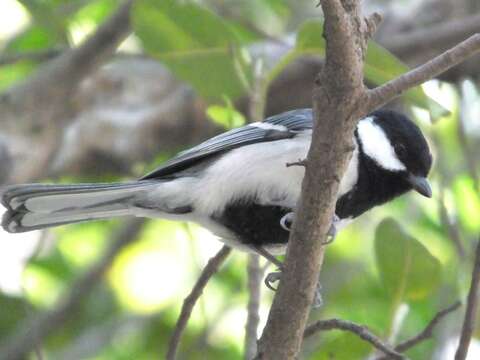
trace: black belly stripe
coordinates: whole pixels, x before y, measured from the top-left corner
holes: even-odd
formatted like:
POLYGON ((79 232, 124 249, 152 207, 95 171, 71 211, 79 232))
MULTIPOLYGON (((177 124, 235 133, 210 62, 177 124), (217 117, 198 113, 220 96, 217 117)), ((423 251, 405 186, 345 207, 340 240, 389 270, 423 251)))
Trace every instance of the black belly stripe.
POLYGON ((253 202, 236 202, 227 205, 223 213, 219 216, 213 218, 234 233, 243 244, 250 245, 262 246, 280 244, 285 244, 288 242, 289 232, 283 229, 280 224, 280 219, 286 214, 292 211, 288 208, 277 206, 260 205, 253 202))

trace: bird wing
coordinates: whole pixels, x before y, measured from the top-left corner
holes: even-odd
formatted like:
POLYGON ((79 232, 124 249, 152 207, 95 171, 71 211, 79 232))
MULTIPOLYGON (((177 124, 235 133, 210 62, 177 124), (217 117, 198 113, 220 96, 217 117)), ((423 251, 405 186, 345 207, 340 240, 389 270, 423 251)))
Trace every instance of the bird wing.
POLYGON ((172 175, 175 173, 186 169, 202 160, 212 156, 221 154, 244 145, 286 139, 294 137, 301 132, 312 128, 312 109, 300 109, 287 112, 270 117, 264 121, 250 124, 239 128, 228 131, 212 138, 194 147, 180 153, 163 164, 163 165, 141 178, 142 180, 159 178, 172 175))

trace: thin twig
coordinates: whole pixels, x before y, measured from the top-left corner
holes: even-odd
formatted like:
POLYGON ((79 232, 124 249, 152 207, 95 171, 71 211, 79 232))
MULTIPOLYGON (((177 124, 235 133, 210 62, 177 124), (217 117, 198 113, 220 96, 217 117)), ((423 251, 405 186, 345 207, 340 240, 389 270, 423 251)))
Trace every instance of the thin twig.
POLYGON ((452 312, 456 310, 461 306, 461 302, 458 301, 444 309, 439 311, 432 319, 424 329, 424 330, 415 336, 395 346, 395 350, 399 352, 404 352, 409 349, 413 347, 419 343, 424 341, 432 337, 434 329, 445 316, 452 312))
POLYGON ((450 68, 460 63, 472 55, 480 51, 480 34, 475 34, 464 41, 424 64, 372 90, 368 91, 369 102, 368 103, 368 110, 372 110, 381 106, 408 89, 421 84, 444 72, 450 68))
POLYGON ((444 49, 473 34, 480 31, 480 14, 476 14, 459 19, 456 19, 439 23, 426 28, 415 29, 408 32, 402 32, 395 36, 389 36, 384 42, 386 47, 395 54, 401 54, 405 56, 411 53, 415 53, 424 49, 435 49, 439 50, 444 49))
MULTIPOLYGON (((456 310, 461 306, 461 302, 458 301, 446 308, 438 312, 421 332, 411 338, 404 341, 396 346, 395 346, 394 350, 398 352, 404 352, 415 346, 420 343, 432 337, 433 331, 443 318, 450 313, 456 310)), ((390 358, 383 356, 376 359, 377 360, 387 360, 390 358)))
POLYGON ((308 162, 307 163, 307 159, 299 159, 299 160, 294 162, 290 162, 286 163, 286 167, 289 168, 287 167, 297 166, 306 167, 308 162))
POLYGON ((396 351, 389 345, 375 335, 364 326, 356 324, 350 321, 339 319, 329 319, 325 320, 320 320, 310 325, 305 329, 304 338, 307 338, 320 331, 337 330, 341 330, 350 332, 358 336, 362 339, 368 342, 373 346, 393 359, 406 359, 403 355, 396 351))
POLYGON ((478 300, 478 292, 480 280, 480 240, 479 240, 476 247, 474 269, 473 267, 471 284, 467 300, 467 305, 458 348, 455 355, 455 360, 462 360, 466 359, 471 338, 474 330, 476 314, 477 314, 478 300))
POLYGON ((248 360, 253 359, 256 353, 257 347, 257 332, 260 319, 259 313, 261 294, 261 288, 263 273, 263 271, 260 265, 260 260, 258 255, 254 254, 250 254, 248 257, 248 266, 247 270, 249 299, 247 306, 247 320, 245 330, 246 330, 244 347, 245 359, 248 360))
POLYGON ((74 282, 66 296, 61 298, 55 306, 49 311, 33 319, 29 319, 20 325, 13 335, 3 341, 0 345, 0 359, 7 359, 12 360, 23 359, 34 348, 36 344, 41 342, 54 331, 59 329, 65 321, 75 315, 78 308, 95 287, 112 263, 118 253, 129 244, 136 239, 144 224, 145 220, 136 218, 128 221, 111 236, 111 245, 97 262, 85 273, 74 282), (32 341, 34 335, 36 341, 32 341))
POLYGON ((200 276, 190 293, 185 299, 182 306, 181 312, 176 324, 175 329, 169 343, 166 358, 168 360, 175 360, 177 351, 181 338, 182 334, 185 329, 193 309, 197 301, 201 295, 210 278, 216 273, 231 251, 230 247, 224 245, 217 253, 215 256, 210 259, 200 275, 200 276))

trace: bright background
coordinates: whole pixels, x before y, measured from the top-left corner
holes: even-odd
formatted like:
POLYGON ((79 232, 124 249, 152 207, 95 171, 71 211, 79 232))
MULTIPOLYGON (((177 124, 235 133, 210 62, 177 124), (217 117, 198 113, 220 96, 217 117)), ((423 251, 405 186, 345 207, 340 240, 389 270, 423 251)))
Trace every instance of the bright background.
MULTIPOLYGON (((364 216, 342 232, 328 249, 322 276, 325 306, 312 314, 312 319, 338 317, 368 325, 378 335, 397 343, 419 332, 438 310, 466 296, 469 284, 473 249, 480 232, 480 190, 475 179, 479 168, 478 149, 480 134, 480 97, 476 79, 467 75, 455 83, 432 80, 405 98, 401 105, 422 128, 429 138, 435 160, 431 180, 435 197, 429 200, 412 193, 364 216), (459 238, 460 246, 452 241, 459 238)), ((106 274, 72 317, 41 344, 41 351, 47 359, 153 359, 164 353, 182 303, 208 259, 222 246, 211 234, 195 225, 156 220, 146 222, 136 241, 121 251, 106 274)), ((154 1, 144 1, 134 10, 134 33, 119 47, 122 54, 148 55, 161 62, 179 79, 191 85, 203 104, 202 110, 217 127, 228 128, 248 121, 238 101, 254 88, 242 85, 242 81, 254 82, 255 55, 250 46, 272 38, 284 39, 292 45, 295 31, 303 28, 296 46, 299 54, 321 54, 323 45, 318 40, 318 23, 302 24, 320 14, 309 1, 266 0, 226 3, 234 9, 235 17, 226 14, 222 1, 192 1, 194 17, 181 18, 183 2, 177 2, 173 9, 154 1), (240 50, 216 56, 213 47, 240 50), (242 61, 242 74, 235 73, 231 61, 242 61), (164 12, 176 21, 176 28, 165 23, 164 12), (194 54, 196 50, 207 54, 205 62, 194 54), (193 27, 198 31, 185 36, 181 31, 193 27), (209 78, 208 68, 218 70, 217 77, 209 78)), ((122 219, 65 226, 54 230, 13 235, 0 231, 0 342, 15 332, 25 319, 54 306, 76 278, 98 260, 111 240, 111 234, 123 224, 122 219)), ((76 46, 115 9, 117 2, 112 0, 79 1, 55 0, 3 0, 0 4, 0 45, 4 55, 76 46), (54 10, 67 4, 75 9, 60 17, 54 10)), ((180 359, 242 359, 248 294, 246 283, 247 255, 235 251, 207 287, 190 320, 182 342, 180 359)), ((350 334, 331 332, 306 341, 304 356, 309 359, 361 359, 373 353, 370 347, 350 334)), ((413 359, 452 359, 461 322, 461 310, 443 321, 432 341, 423 342, 407 354, 413 359)), ((41 181, 99 181, 123 178, 144 172, 180 149, 173 146, 169 151, 158 151, 155 156, 136 161, 125 174, 49 176, 41 181)), ((372 70, 366 79, 372 83, 382 82, 405 69, 392 56, 379 47, 367 62, 372 70)), ((26 60, 0 67, 0 89, 5 89, 37 70, 37 63, 26 60)), ((383 1, 367 2, 366 7, 407 17, 418 6, 417 2, 395 0, 386 5, 383 1)), ((266 320, 273 293, 262 287, 260 331, 266 320)), ((267 64, 262 72, 264 78, 278 74, 284 68, 267 64)), ((475 341, 469 356, 473 359, 480 357, 479 346, 475 341)))

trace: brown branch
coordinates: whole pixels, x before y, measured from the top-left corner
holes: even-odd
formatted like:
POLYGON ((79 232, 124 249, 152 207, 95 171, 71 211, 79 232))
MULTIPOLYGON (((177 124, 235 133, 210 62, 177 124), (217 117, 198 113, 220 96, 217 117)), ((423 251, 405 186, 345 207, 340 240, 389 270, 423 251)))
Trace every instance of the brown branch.
POLYGON ((0 111, 2 115, 4 130, 9 131, 35 134, 35 139, 42 146, 34 146, 38 149, 29 158, 28 163, 22 165, 17 174, 12 175, 17 182, 27 182, 38 179, 45 171, 61 141, 63 128, 69 123, 73 110, 71 99, 80 82, 96 68, 113 54, 118 46, 130 34, 130 10, 134 0, 125 0, 111 17, 96 30, 94 34, 78 47, 70 50, 38 67, 37 71, 27 79, 13 86, 0 96, 0 111))
POLYGON ((461 302, 458 301, 444 309, 438 312, 421 332, 415 336, 395 346, 395 350, 399 352, 404 352, 422 342, 432 337, 433 335, 433 331, 443 318, 450 313, 456 310, 461 306, 461 302))
POLYGON ((431 50, 432 48, 442 50, 454 45, 463 39, 477 32, 480 32, 480 14, 475 14, 464 18, 452 20, 433 25, 427 28, 417 29, 394 36, 390 36, 384 41, 387 48, 394 53, 404 56, 404 57, 423 49, 427 49, 431 50))
POLYGON ((259 317, 259 313, 261 294, 261 287, 263 274, 263 270, 260 266, 259 256, 252 254, 248 256, 248 266, 247 270, 248 280, 248 286, 249 298, 247 306, 247 320, 245 328, 245 346, 244 344, 245 353, 244 358, 247 360, 254 358, 257 350, 257 332, 260 319, 259 317))
MULTIPOLYGON (((395 352, 404 352, 415 346, 420 343, 432 337, 433 335, 433 331, 443 318, 450 313, 456 310, 461 306, 461 302, 458 301, 443 310, 440 310, 420 333, 394 347, 395 352)), ((383 356, 376 359, 377 360, 387 360, 390 358, 383 356)))
POLYGON ((185 299, 182 306, 181 312, 176 324, 175 329, 169 342, 166 358, 168 360, 175 360, 177 351, 181 338, 182 334, 185 329, 193 309, 197 301, 202 294, 203 291, 208 282, 211 278, 218 270, 221 265, 225 260, 231 251, 230 247, 224 245, 217 253, 215 256, 210 259, 200 275, 200 276, 189 294, 185 299))
POLYGON ((322 0, 321 4, 325 18, 323 35, 326 40, 326 59, 325 64, 316 80, 313 99, 314 117, 314 126, 311 146, 307 157, 309 164, 316 165, 307 167, 302 185, 302 193, 297 208, 296 217, 290 237, 283 274, 270 311, 267 323, 258 346, 257 359, 289 359, 298 357, 314 291, 323 260, 324 250, 323 243, 333 216, 338 186, 338 179, 343 176, 351 154, 345 150, 352 146, 353 132, 359 119, 366 114, 397 96, 402 92, 429 79, 465 59, 480 49, 480 35, 474 36, 429 62, 373 90, 365 91, 363 84, 363 63, 367 40, 372 30, 360 15, 359 0, 322 0))
POLYGON ((384 84, 372 90, 368 91, 368 108, 373 110, 385 104, 405 91, 426 81, 431 79, 452 67, 460 63, 472 55, 480 51, 480 34, 476 34, 424 64, 404 74, 399 77, 384 84))
MULTIPOLYGON (((42 108, 54 100, 57 101, 53 94, 61 99, 57 102, 63 102, 80 81, 101 63, 112 55, 117 47, 126 37, 130 32, 129 13, 134 0, 126 0, 110 18, 98 28, 94 34, 78 47, 65 52, 60 56, 40 67, 33 76, 9 89, 2 97, 2 103, 20 107, 36 105, 42 108)), ((38 119, 38 114, 31 117, 38 119)))
POLYGON ((315 334, 320 331, 335 330, 341 330, 350 332, 356 335, 387 355, 392 359, 405 359, 405 357, 397 351, 391 348, 391 346, 387 344, 374 334, 366 327, 361 325, 356 324, 350 321, 339 319, 330 319, 326 320, 320 320, 310 325, 305 329, 304 338, 307 338, 315 334))
POLYGON ((479 240, 476 247, 474 267, 472 271, 472 277, 471 284, 467 300, 467 306, 464 319, 458 348, 455 355, 455 360, 462 360, 466 359, 470 342, 474 329, 478 305, 478 292, 480 280, 480 240, 479 240))
POLYGON ((267 323, 258 346, 257 359, 293 359, 298 357, 303 339, 303 335, 318 279, 324 252, 323 243, 333 218, 335 198, 338 191, 338 179, 344 173, 351 153, 344 151, 352 146, 353 132, 359 115, 355 109, 357 100, 364 95, 363 78, 363 59, 367 43, 366 34, 372 31, 360 15, 359 1, 349 0, 322 0, 321 5, 324 12, 324 36, 326 40, 326 62, 316 81, 313 104, 315 118, 311 147, 307 157, 309 164, 316 164, 307 167, 302 186, 302 194, 296 212, 296 217, 290 237, 283 274, 270 311, 267 323))
POLYGON ((141 230, 146 220, 141 219, 131 219, 111 235, 111 245, 97 262, 85 273, 76 280, 72 285, 69 292, 63 297, 59 301, 51 310, 33 319, 28 320, 20 325, 13 335, 3 341, 0 345, 0 359, 18 360, 25 358, 27 354, 33 350, 36 344, 40 343, 53 332, 59 329, 67 320, 73 316, 86 297, 90 294, 112 263, 116 256, 121 250, 134 241, 141 230))

